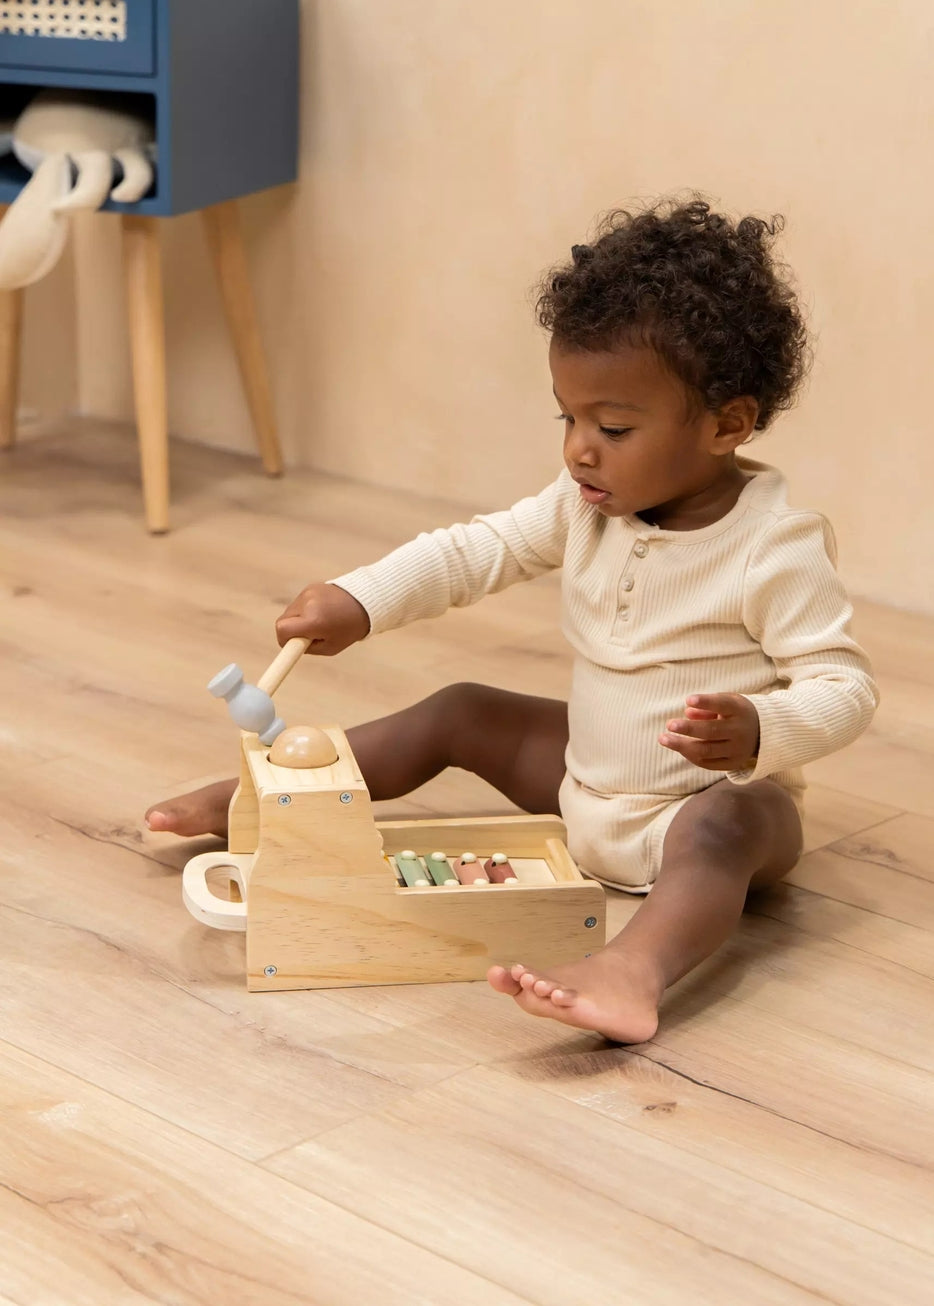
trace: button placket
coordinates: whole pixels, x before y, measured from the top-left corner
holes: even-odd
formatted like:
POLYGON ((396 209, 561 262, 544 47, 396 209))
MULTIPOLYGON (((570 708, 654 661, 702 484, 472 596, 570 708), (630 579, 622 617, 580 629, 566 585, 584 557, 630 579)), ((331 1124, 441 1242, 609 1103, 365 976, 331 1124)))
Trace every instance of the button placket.
MULTIPOLYGON (((632 616, 633 604, 623 599, 623 595, 627 595, 635 589, 635 577, 630 574, 622 577, 619 583, 619 597, 617 605, 615 621, 616 633, 613 637, 617 643, 625 644, 628 637, 623 637, 622 632, 619 628, 622 623, 628 623, 632 616)), ((642 539, 638 538, 632 547, 630 558, 643 559, 648 555, 648 544, 642 539)))

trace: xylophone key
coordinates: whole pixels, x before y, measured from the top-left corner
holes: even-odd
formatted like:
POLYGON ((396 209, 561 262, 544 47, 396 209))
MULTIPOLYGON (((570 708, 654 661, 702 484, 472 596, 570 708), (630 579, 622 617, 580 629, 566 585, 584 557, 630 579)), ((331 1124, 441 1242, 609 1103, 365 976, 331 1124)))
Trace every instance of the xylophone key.
POLYGON ((482 866, 472 852, 464 852, 453 864, 453 870, 461 884, 470 884, 485 885, 489 884, 489 880, 482 866))
POLYGON ((397 871, 401 874, 406 885, 412 887, 427 886, 432 882, 424 865, 413 850, 404 850, 396 855, 394 859, 397 871))
POLYGON ((383 858, 392 871, 393 875, 400 886, 405 886, 405 881, 402 874, 399 870, 393 858, 383 853, 383 858))
POLYGON ((484 864, 484 870, 491 882, 503 884, 515 884, 520 882, 505 853, 494 853, 484 864))
POLYGON ((433 882, 438 885, 449 886, 455 886, 460 883, 443 851, 437 851, 425 856, 425 864, 433 882))

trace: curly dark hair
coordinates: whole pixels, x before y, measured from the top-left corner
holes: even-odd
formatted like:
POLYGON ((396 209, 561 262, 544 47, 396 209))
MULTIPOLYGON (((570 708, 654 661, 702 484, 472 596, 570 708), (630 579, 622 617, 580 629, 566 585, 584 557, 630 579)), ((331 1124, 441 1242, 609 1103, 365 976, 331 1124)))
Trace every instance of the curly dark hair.
POLYGON ((804 320, 785 268, 771 257, 771 245, 785 224, 778 215, 769 221, 748 216, 736 221, 716 212, 701 198, 684 202, 664 200, 634 214, 620 209, 607 214, 592 244, 573 246, 571 262, 548 272, 538 289, 537 316, 562 349, 600 352, 633 343, 651 347, 705 409, 714 411, 731 398, 751 395, 760 405, 755 429, 765 430, 777 412, 789 409, 811 361, 804 320))

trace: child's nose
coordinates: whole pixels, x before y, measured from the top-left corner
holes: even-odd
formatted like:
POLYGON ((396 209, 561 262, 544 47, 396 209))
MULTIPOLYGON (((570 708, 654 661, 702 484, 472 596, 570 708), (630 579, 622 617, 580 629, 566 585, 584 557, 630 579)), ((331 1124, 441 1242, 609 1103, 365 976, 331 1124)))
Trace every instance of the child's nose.
POLYGON ((582 424, 578 423, 568 431, 565 438, 564 451, 566 459, 578 465, 594 466, 596 462, 596 452, 594 443, 589 437, 582 424))

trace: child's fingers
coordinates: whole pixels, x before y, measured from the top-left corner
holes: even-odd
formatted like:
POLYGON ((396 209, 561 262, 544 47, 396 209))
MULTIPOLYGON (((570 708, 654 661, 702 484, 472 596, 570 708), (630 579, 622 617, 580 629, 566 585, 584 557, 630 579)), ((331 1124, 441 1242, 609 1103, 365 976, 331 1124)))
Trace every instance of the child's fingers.
POLYGON ((686 700, 686 705, 688 709, 694 708, 726 717, 734 716, 741 708, 741 704, 736 700, 742 700, 742 696, 728 693, 718 694, 699 694, 689 696, 686 700))
POLYGON ((733 768, 735 750, 728 741, 702 741, 667 731, 659 736, 659 743, 679 753, 692 763, 705 769, 728 770, 733 768))
POLYGON ((714 712, 705 711, 701 709, 688 706, 685 709, 685 716, 690 719, 695 720, 717 720, 718 714, 714 712))
POLYGON ((666 732, 677 735, 708 741, 718 740, 726 742, 733 733, 728 722, 718 717, 699 719, 672 719, 666 725, 666 732))
POLYGON ((323 637, 313 634, 306 619, 300 616, 283 616, 278 619, 275 626, 277 640, 281 646, 293 638, 303 638, 309 641, 309 652, 320 652, 326 641, 323 637))

